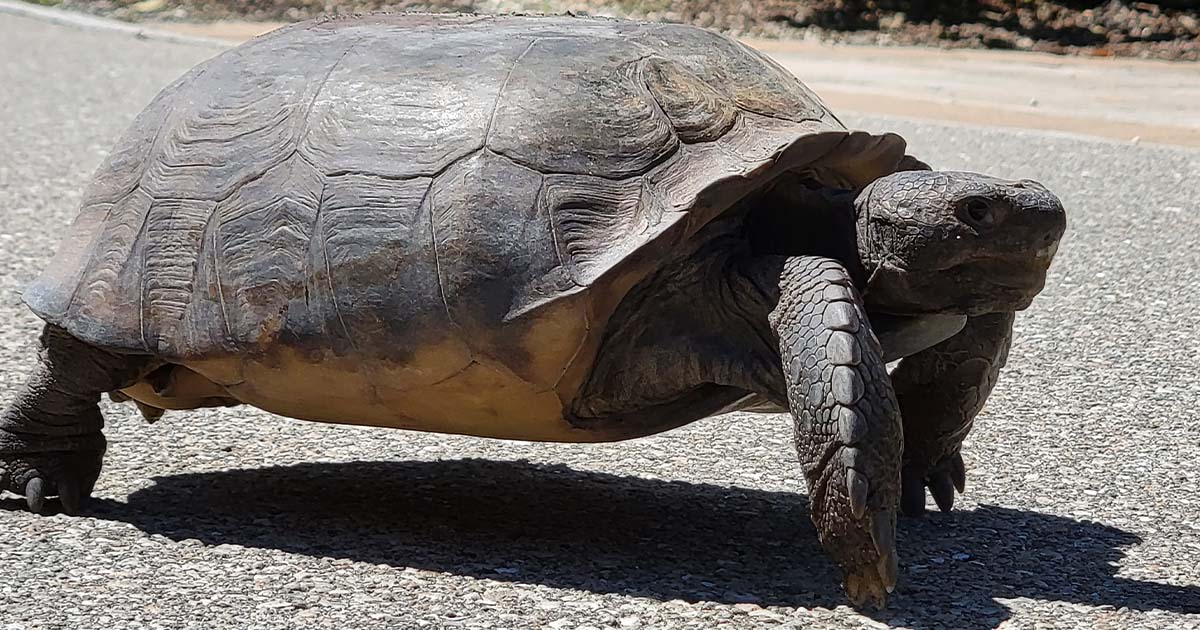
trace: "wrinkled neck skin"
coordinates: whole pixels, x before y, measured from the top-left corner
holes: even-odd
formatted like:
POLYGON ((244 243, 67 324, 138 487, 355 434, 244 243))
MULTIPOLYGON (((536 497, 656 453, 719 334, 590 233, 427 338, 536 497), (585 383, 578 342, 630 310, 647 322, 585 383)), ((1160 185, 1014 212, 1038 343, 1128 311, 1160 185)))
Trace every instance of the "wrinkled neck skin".
POLYGON ((874 185, 869 185, 854 199, 855 236, 859 258, 858 262, 863 276, 863 284, 860 288, 865 303, 871 310, 892 315, 915 315, 912 310, 886 300, 888 292, 885 286, 889 278, 895 280, 904 274, 904 268, 900 261, 892 259, 888 251, 881 247, 872 221, 869 201, 874 185))
POLYGON ((860 290, 875 333, 884 351, 884 360, 890 362, 917 353, 951 337, 963 329, 968 319, 965 314, 954 312, 919 312, 908 303, 894 297, 908 291, 907 272, 900 261, 891 256, 880 244, 879 235, 875 234, 868 201, 873 186, 868 186, 854 199, 855 233, 858 255, 857 265, 861 278, 860 290))
POLYGON ((868 184, 855 199, 853 203, 853 211, 855 218, 855 234, 861 263, 868 274, 873 274, 881 262, 879 253, 875 248, 872 242, 871 235, 870 208, 868 202, 873 186, 868 184))
MULTIPOLYGON (((870 212, 867 201, 873 186, 869 185, 856 198, 853 203, 853 211, 855 218, 855 235, 860 267, 866 276, 865 281, 868 286, 883 262, 880 253, 875 247, 871 236, 870 212)), ((863 285, 862 290, 865 295, 867 286, 863 285)))
POLYGON ((905 250, 904 233, 897 231, 887 234, 880 233, 877 217, 872 218, 870 201, 874 185, 869 185, 854 199, 855 233, 859 267, 862 274, 862 283, 860 287, 864 302, 871 312, 910 317, 945 314, 943 310, 931 305, 921 304, 915 285, 923 280, 917 276, 911 276, 904 260, 894 253, 905 250))

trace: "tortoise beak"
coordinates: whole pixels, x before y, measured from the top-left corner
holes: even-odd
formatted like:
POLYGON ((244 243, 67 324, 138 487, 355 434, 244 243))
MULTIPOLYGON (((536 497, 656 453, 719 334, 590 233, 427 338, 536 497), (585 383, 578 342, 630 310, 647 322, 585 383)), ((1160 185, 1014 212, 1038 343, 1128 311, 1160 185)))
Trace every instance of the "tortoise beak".
POLYGON ((1058 250, 1059 242, 1057 241, 1048 246, 1036 251, 1034 255, 1035 261, 1047 267, 1049 266, 1058 250))

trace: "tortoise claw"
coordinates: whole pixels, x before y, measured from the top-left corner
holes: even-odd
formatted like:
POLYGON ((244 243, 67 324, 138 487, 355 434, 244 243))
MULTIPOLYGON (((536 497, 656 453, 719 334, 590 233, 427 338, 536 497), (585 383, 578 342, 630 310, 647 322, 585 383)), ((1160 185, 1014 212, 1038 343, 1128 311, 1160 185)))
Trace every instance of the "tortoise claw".
POLYGON ((46 495, 46 486, 44 480, 39 477, 33 477, 27 483, 25 487, 25 495, 27 504, 31 512, 37 513, 41 513, 44 507, 46 495))
POLYGON ((895 546, 895 528, 892 510, 881 510, 870 515, 867 527, 878 558, 875 563, 856 566, 845 571, 843 585, 847 595, 855 607, 863 608, 868 605, 881 610, 886 604, 888 597, 894 590, 897 582, 898 566, 898 558, 895 546))
POLYGON ((951 478, 951 473, 947 471, 938 471, 931 474, 927 480, 930 492, 939 509, 943 512, 948 512, 952 510, 955 498, 955 486, 951 478))
POLYGON ((918 517, 925 514, 926 486, 941 512, 951 511, 954 505, 956 492, 960 494, 965 490, 965 467, 961 454, 956 453, 926 474, 917 473, 915 467, 909 465, 902 468, 901 511, 905 516, 918 517))
POLYGON ((99 434, 53 439, 43 438, 29 439, 19 436, 4 435, 4 430, 0 428, 0 435, 9 439, 0 442, 0 489, 24 496, 29 510, 35 513, 45 513, 48 497, 57 496, 63 513, 70 514, 78 513, 88 497, 100 472, 105 445, 103 436, 99 434))
POLYGON ((965 492, 965 484, 966 480, 965 473, 965 464, 960 453, 956 453, 949 461, 948 465, 950 477, 955 487, 960 494, 965 492))
POLYGON ((895 527, 890 514, 886 511, 880 511, 873 515, 871 522, 871 537, 879 557, 877 568, 880 577, 880 581, 888 593, 892 593, 897 582, 898 564, 898 556, 895 543, 895 527))

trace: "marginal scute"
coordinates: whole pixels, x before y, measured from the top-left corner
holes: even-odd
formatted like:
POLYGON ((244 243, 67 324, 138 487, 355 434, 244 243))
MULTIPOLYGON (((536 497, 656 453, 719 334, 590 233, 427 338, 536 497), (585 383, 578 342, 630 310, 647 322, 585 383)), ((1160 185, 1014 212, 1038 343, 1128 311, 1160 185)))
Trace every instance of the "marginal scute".
POLYGON ((719 142, 684 145, 660 165, 644 176, 647 190, 661 198, 666 210, 675 214, 672 218, 677 218, 679 213, 690 212, 706 193, 727 192, 723 188, 714 190, 714 183, 729 180, 728 199, 703 199, 708 203, 727 207, 739 198, 742 190, 748 192, 750 187, 740 188, 738 178, 746 172, 746 163, 724 150, 725 136, 719 142))
POLYGON ((104 224, 90 260, 81 278, 75 300, 68 315, 78 327, 102 338, 114 331, 122 331, 142 346, 140 315, 137 311, 138 300, 116 298, 141 291, 141 257, 136 250, 137 242, 154 200, 142 189, 137 189, 113 206, 104 224))
POLYGON ((76 288, 103 238, 103 231, 116 205, 121 203, 137 189, 144 174, 145 165, 158 137, 158 131, 169 123, 169 118, 176 109, 174 101, 179 91, 205 72, 208 61, 197 66, 162 90, 136 118, 119 142, 121 150, 111 151, 99 170, 105 176, 94 178, 88 185, 80 211, 58 248, 53 264, 49 265, 38 280, 25 291, 25 300, 46 316, 57 320, 66 317, 76 288))
POLYGON ((541 174, 493 153, 481 152, 459 162, 435 179, 427 196, 441 296, 432 296, 443 302, 453 322, 463 333, 468 343, 505 362, 521 362, 524 357, 491 353, 499 328, 517 297, 519 288, 546 274, 559 265, 550 217, 538 207, 537 201, 543 178, 541 174))
POLYGON ((629 253, 626 246, 635 242, 631 235, 650 229, 657 217, 650 214, 642 198, 643 183, 639 177, 618 181, 584 175, 546 175, 538 202, 550 221, 558 254, 567 273, 579 286, 588 286, 603 272, 629 253))

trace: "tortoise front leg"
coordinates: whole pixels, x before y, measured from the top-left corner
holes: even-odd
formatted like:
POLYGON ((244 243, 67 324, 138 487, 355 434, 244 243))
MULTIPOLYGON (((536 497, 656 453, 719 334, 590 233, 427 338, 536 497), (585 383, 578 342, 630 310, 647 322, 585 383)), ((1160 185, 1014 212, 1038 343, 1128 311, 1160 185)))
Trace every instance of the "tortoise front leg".
POLYGON ((811 516, 823 545, 842 568, 846 593, 857 606, 870 601, 881 607, 898 579, 895 540, 896 507, 899 499, 902 432, 899 408, 891 387, 879 343, 871 329, 862 302, 845 268, 835 260, 817 257, 795 257, 784 259, 778 276, 779 300, 769 319, 779 342, 789 407, 795 422, 795 440, 809 491, 811 516))
POLYGON ((962 331, 935 346, 903 359, 890 376, 904 417, 904 440, 905 444, 901 507, 905 515, 914 516, 924 514, 926 485, 942 512, 952 509, 956 489, 961 493, 965 488, 965 469, 961 455, 961 444, 994 386, 1007 357, 1015 313, 1007 312, 970 317, 962 331))

